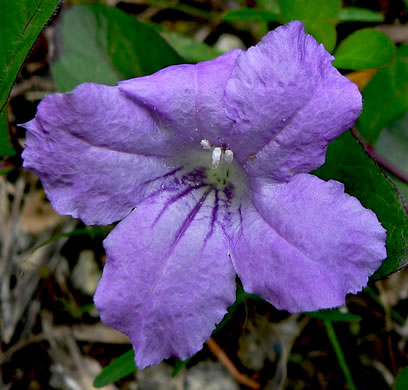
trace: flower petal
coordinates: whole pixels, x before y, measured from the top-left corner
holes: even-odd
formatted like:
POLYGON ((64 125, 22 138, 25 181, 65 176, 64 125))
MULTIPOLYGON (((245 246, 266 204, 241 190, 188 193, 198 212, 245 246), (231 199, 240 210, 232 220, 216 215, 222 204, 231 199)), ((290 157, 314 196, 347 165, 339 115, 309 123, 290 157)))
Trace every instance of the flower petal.
POLYGON ((41 179, 46 192, 54 207, 59 213, 80 217, 86 224, 107 224, 126 216, 137 203, 141 199, 162 185, 175 169, 165 164, 166 160, 163 156, 172 155, 174 151, 168 141, 169 136, 159 128, 147 110, 129 99, 115 87, 86 83, 78 87, 70 94, 55 94, 44 99, 40 104, 35 119, 23 125, 27 130, 26 148, 23 154, 25 168, 33 170, 41 179))
POLYGON ((363 208, 357 199, 344 193, 344 187, 341 183, 334 181, 325 182, 314 176, 306 174, 299 174, 291 182, 279 184, 260 180, 253 184, 252 203, 248 202, 242 206, 242 226, 232 250, 232 261, 245 289, 266 299, 279 309, 285 309, 291 312, 311 311, 319 309, 333 307, 343 304, 347 293, 357 293, 367 284, 368 278, 380 265, 382 260, 386 257, 385 243, 386 233, 371 210, 363 208))
POLYGON ((107 260, 102 277, 95 295, 95 303, 104 322, 129 336, 134 347, 136 362, 140 369, 172 356, 177 356, 184 360, 199 350, 235 299, 235 274, 229 256, 228 249, 216 208, 214 191, 205 186, 196 189, 188 188, 175 195, 171 193, 160 193, 142 203, 110 233, 104 243, 107 254, 107 260))
POLYGON ((222 104, 225 86, 233 70, 235 61, 241 50, 234 50, 213 60, 199 63, 195 65, 177 65, 166 68, 152 75, 119 82, 119 86, 121 90, 152 111, 158 114, 164 126, 174 130, 176 134, 200 148, 200 140, 207 139, 213 144, 220 145, 226 143, 224 138, 233 123, 225 114, 222 104))
POLYGON ((305 34, 303 25, 299 22, 292 22, 269 33, 258 44, 239 56, 233 73, 227 84, 225 96, 226 114, 236 122, 230 137, 229 146, 243 163, 249 158, 247 169, 250 175, 267 176, 276 180, 286 180, 299 172, 308 172, 323 164, 328 143, 345 131, 354 123, 361 111, 361 95, 356 86, 338 72, 332 65, 333 57, 309 35, 305 34))

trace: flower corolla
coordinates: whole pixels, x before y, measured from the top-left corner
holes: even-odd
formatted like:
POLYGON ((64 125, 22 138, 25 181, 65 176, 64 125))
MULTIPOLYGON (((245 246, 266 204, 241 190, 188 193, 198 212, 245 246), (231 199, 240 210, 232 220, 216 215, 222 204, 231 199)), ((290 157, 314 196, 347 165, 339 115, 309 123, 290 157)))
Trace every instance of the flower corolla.
POLYGON ((353 125, 361 112, 362 100, 358 89, 332 66, 333 57, 307 33, 300 22, 292 22, 269 33, 255 46, 246 51, 234 50, 213 60, 192 65, 171 66, 152 75, 124 81, 113 87, 90 83, 81 84, 72 93, 50 95, 41 102, 35 118, 24 125, 27 131, 24 167, 37 173, 52 204, 58 212, 80 218, 87 224, 109 224, 121 220, 104 241, 107 256, 102 278, 95 294, 95 303, 104 322, 127 335, 134 346, 136 362, 141 369, 174 355, 185 359, 199 350, 234 301, 237 274, 246 291, 257 294, 278 308, 294 312, 310 311, 343 305, 346 294, 360 291, 385 257, 385 232, 372 211, 364 208, 357 199, 345 193, 343 184, 332 180, 326 182, 308 173, 323 164, 328 144, 353 125))

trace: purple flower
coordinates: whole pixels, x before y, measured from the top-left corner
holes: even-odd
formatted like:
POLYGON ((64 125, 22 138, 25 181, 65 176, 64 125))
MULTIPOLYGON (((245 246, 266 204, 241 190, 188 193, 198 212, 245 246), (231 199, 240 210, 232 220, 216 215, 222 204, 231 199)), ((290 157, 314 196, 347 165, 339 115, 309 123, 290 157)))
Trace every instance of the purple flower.
POLYGON ((361 96, 357 88, 332 66, 333 57, 309 35, 305 34, 302 23, 293 22, 271 32, 257 45, 247 51, 235 50, 209 62, 169 67, 150 76, 124 81, 113 87, 89 83, 82 84, 70 94, 54 94, 42 100, 35 119, 24 125, 28 131, 23 165, 38 174, 55 209, 61 213, 81 218, 86 224, 107 224, 122 220, 104 241, 107 257, 103 275, 95 295, 95 302, 104 322, 128 335, 134 347, 137 365, 142 368, 174 355, 185 359, 199 350, 235 299, 235 275, 239 276, 246 291, 259 295, 280 309, 297 312, 329 308, 343 304, 346 294, 359 292, 385 257, 385 232, 372 211, 364 208, 357 199, 345 194, 343 184, 331 180, 327 182, 307 173, 324 164, 327 145, 351 126, 361 112, 361 96))

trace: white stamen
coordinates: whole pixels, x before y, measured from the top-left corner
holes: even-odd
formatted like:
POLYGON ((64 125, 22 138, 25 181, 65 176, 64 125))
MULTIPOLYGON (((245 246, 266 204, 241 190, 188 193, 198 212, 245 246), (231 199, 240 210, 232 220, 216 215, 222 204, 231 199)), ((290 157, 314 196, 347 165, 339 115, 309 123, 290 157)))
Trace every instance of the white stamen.
POLYGON ((200 143, 204 150, 211 150, 211 146, 210 142, 206 139, 202 139, 200 143))
POLYGON ((215 169, 218 167, 221 159, 222 153, 222 149, 219 147, 217 147, 213 149, 212 154, 212 168, 215 169))
POLYGON ((226 149, 224 155, 224 159, 225 163, 232 163, 234 155, 233 156, 233 151, 229 149, 226 149))

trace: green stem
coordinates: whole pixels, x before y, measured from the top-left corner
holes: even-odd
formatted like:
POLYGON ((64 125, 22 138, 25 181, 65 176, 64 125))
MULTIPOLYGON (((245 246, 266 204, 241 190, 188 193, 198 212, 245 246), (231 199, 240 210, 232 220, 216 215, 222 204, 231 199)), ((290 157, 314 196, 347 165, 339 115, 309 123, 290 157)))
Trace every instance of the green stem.
POLYGON ((357 389, 352 378, 351 373, 344 356, 342 349, 331 322, 326 320, 322 322, 324 322, 329 339, 332 344, 339 364, 344 374, 345 378, 350 390, 357 390, 357 389))

